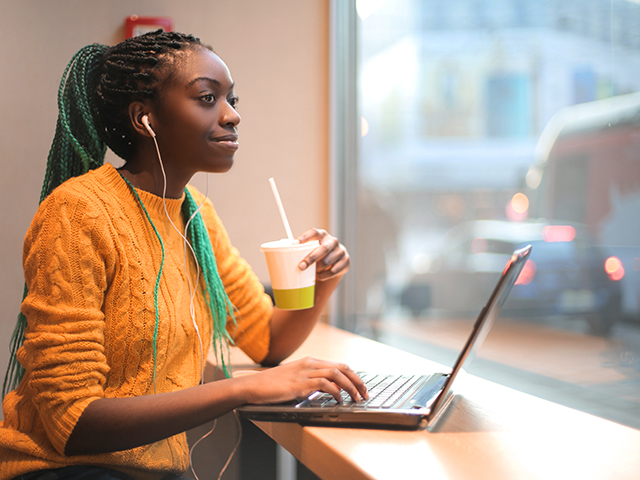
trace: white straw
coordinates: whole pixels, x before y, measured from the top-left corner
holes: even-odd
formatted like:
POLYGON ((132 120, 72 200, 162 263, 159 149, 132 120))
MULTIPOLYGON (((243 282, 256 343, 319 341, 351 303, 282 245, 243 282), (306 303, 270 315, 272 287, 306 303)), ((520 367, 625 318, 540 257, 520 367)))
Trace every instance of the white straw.
POLYGON ((289 239, 292 241, 294 240, 289 223, 286 216, 277 188, 275 182, 273 178, 269 178, 269 180, 278 208, 280 212, 281 218, 287 233, 289 239))

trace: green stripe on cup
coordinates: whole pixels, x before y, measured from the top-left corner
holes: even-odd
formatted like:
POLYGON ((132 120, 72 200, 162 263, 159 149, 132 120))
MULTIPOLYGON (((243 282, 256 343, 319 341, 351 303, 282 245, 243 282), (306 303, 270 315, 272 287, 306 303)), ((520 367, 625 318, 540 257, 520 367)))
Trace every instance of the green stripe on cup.
POLYGON ((315 286, 313 285, 307 287, 292 289, 273 289, 276 306, 281 309, 290 310, 306 309, 314 306, 314 292, 315 286))

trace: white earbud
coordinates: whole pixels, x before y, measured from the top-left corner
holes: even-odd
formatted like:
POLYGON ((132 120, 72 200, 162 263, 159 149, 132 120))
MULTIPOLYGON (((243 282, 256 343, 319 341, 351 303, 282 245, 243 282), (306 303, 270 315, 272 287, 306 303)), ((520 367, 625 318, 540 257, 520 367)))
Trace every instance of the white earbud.
POLYGON ((148 132, 155 138, 156 136, 155 132, 154 132, 149 123, 148 115, 144 115, 141 120, 148 132))

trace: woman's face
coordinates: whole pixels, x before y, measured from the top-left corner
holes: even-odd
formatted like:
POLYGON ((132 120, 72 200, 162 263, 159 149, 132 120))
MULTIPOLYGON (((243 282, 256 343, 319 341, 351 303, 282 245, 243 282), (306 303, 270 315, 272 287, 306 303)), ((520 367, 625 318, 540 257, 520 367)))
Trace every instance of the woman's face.
POLYGON ((153 104, 149 119, 156 136, 161 155, 168 176, 172 174, 189 177, 200 171, 216 173, 226 172, 232 167, 234 154, 238 148, 238 137, 236 128, 240 121, 240 117, 235 109, 237 98, 233 92, 234 85, 228 68, 216 54, 204 48, 198 47, 184 52, 184 57, 177 58, 177 66, 172 79, 160 90, 158 100, 153 104))

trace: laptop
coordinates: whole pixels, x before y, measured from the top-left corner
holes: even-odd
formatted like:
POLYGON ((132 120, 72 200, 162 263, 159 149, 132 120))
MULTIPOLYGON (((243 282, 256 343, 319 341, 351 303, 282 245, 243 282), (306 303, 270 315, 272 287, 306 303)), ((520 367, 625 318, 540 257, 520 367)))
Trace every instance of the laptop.
POLYGON ((369 400, 354 402, 346 392, 342 391, 342 402, 337 402, 333 396, 317 391, 306 399, 277 404, 259 405, 246 405, 235 409, 240 416, 251 420, 277 422, 295 422, 305 425, 363 427, 410 430, 432 427, 453 398, 452 386, 460 371, 467 369, 498 315, 532 250, 530 245, 513 253, 487 303, 479 314, 471 332, 450 373, 436 373, 412 375, 395 374, 391 375, 368 372, 357 372, 364 381, 369 391, 369 400))

